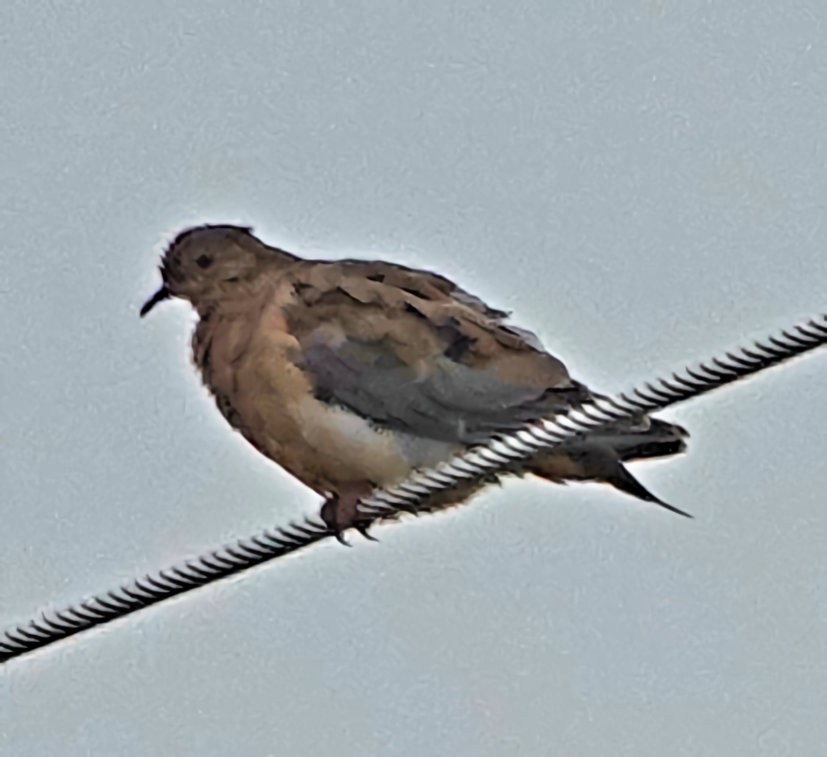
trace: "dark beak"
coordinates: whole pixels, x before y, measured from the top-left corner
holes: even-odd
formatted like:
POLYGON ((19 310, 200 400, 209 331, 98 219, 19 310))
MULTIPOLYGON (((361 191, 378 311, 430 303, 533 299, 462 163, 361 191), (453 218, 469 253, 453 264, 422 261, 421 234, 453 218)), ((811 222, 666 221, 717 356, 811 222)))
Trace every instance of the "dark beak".
POLYGON ((171 297, 171 292, 164 283, 146 302, 145 302, 140 311, 140 317, 142 318, 160 302, 171 297))

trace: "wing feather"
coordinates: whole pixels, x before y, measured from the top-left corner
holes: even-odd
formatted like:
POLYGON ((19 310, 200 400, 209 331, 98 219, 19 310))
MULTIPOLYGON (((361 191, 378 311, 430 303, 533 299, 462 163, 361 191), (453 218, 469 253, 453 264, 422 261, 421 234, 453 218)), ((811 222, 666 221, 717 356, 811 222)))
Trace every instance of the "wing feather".
POLYGON ((302 346, 296 363, 311 378, 317 398, 344 406, 380 425, 429 438, 455 442, 472 443, 581 403, 590 396, 584 386, 571 380, 563 363, 541 349, 536 336, 503 323, 506 313, 492 308, 437 275, 386 264, 351 261, 314 265, 296 271, 295 298, 285 311, 289 330, 302 346))

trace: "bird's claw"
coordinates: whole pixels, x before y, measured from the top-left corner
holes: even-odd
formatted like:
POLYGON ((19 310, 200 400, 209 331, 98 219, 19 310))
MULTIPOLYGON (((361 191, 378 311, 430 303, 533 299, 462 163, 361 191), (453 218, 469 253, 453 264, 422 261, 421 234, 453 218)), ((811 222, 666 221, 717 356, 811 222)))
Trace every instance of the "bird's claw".
MULTIPOLYGON (((374 542, 379 542, 379 539, 371 534, 369 530, 371 523, 350 526, 359 532, 366 540, 374 542)), ((339 529, 335 530, 333 534, 337 541, 344 546, 349 547, 354 546, 345 538, 344 534, 349 527, 339 529)))
POLYGON ((352 547, 352 544, 345 539, 344 534, 344 530, 339 530, 334 532, 334 535, 337 541, 342 545, 346 547, 352 547))
POLYGON ((371 534, 369 530, 371 524, 369 523, 367 524, 363 524, 355 527, 363 537, 367 540, 374 542, 379 542, 379 539, 371 534))
POLYGON ((359 498, 372 490, 372 486, 363 491, 359 490, 341 496, 335 495, 328 498, 323 504, 320 511, 321 519, 339 542, 345 546, 353 546, 344 538, 344 534, 349 528, 354 528, 366 539, 370 541, 379 541, 368 531, 373 521, 368 517, 358 511, 359 498))

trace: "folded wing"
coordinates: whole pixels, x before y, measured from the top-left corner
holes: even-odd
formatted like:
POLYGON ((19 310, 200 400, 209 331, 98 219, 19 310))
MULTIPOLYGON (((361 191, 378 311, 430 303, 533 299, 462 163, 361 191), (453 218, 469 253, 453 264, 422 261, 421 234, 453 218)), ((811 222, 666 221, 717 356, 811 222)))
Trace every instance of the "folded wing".
POLYGON ((430 438, 467 444, 481 441, 495 433, 516 429, 526 422, 566 410, 590 398, 585 387, 571 380, 563 363, 542 350, 535 336, 504 324, 505 313, 490 308, 439 276, 381 263, 340 263, 313 266, 297 273, 294 304, 285 310, 290 332, 299 340, 302 350, 296 362, 311 379, 317 398, 345 407, 382 426, 430 438))

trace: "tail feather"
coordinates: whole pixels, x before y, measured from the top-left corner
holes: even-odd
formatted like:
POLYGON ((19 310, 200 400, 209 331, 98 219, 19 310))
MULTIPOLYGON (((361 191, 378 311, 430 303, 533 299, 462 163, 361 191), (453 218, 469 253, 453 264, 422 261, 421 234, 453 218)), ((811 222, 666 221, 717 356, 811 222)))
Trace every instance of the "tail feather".
POLYGON ((656 504, 670 511, 688 518, 693 518, 691 514, 674 506, 667 503, 652 493, 629 472, 619 461, 611 474, 602 481, 609 484, 619 490, 644 501, 656 504))
POLYGON ((686 448, 686 439, 690 435, 683 427, 653 418, 648 428, 639 429, 632 426, 611 429, 607 432, 592 435, 588 438, 596 443, 606 445, 613 448, 620 460, 625 462, 642 459, 669 456, 683 452, 686 448))
POLYGON ((631 422, 562 446, 550 452, 538 455, 525 466, 527 471, 557 483, 569 480, 596 481, 605 483, 640 500, 653 503, 682 516, 692 518, 690 514, 664 501, 652 493, 632 475, 624 465, 626 461, 677 454, 685 449, 685 438, 689 435, 682 427, 655 419, 651 419, 649 424, 636 424, 631 422))

